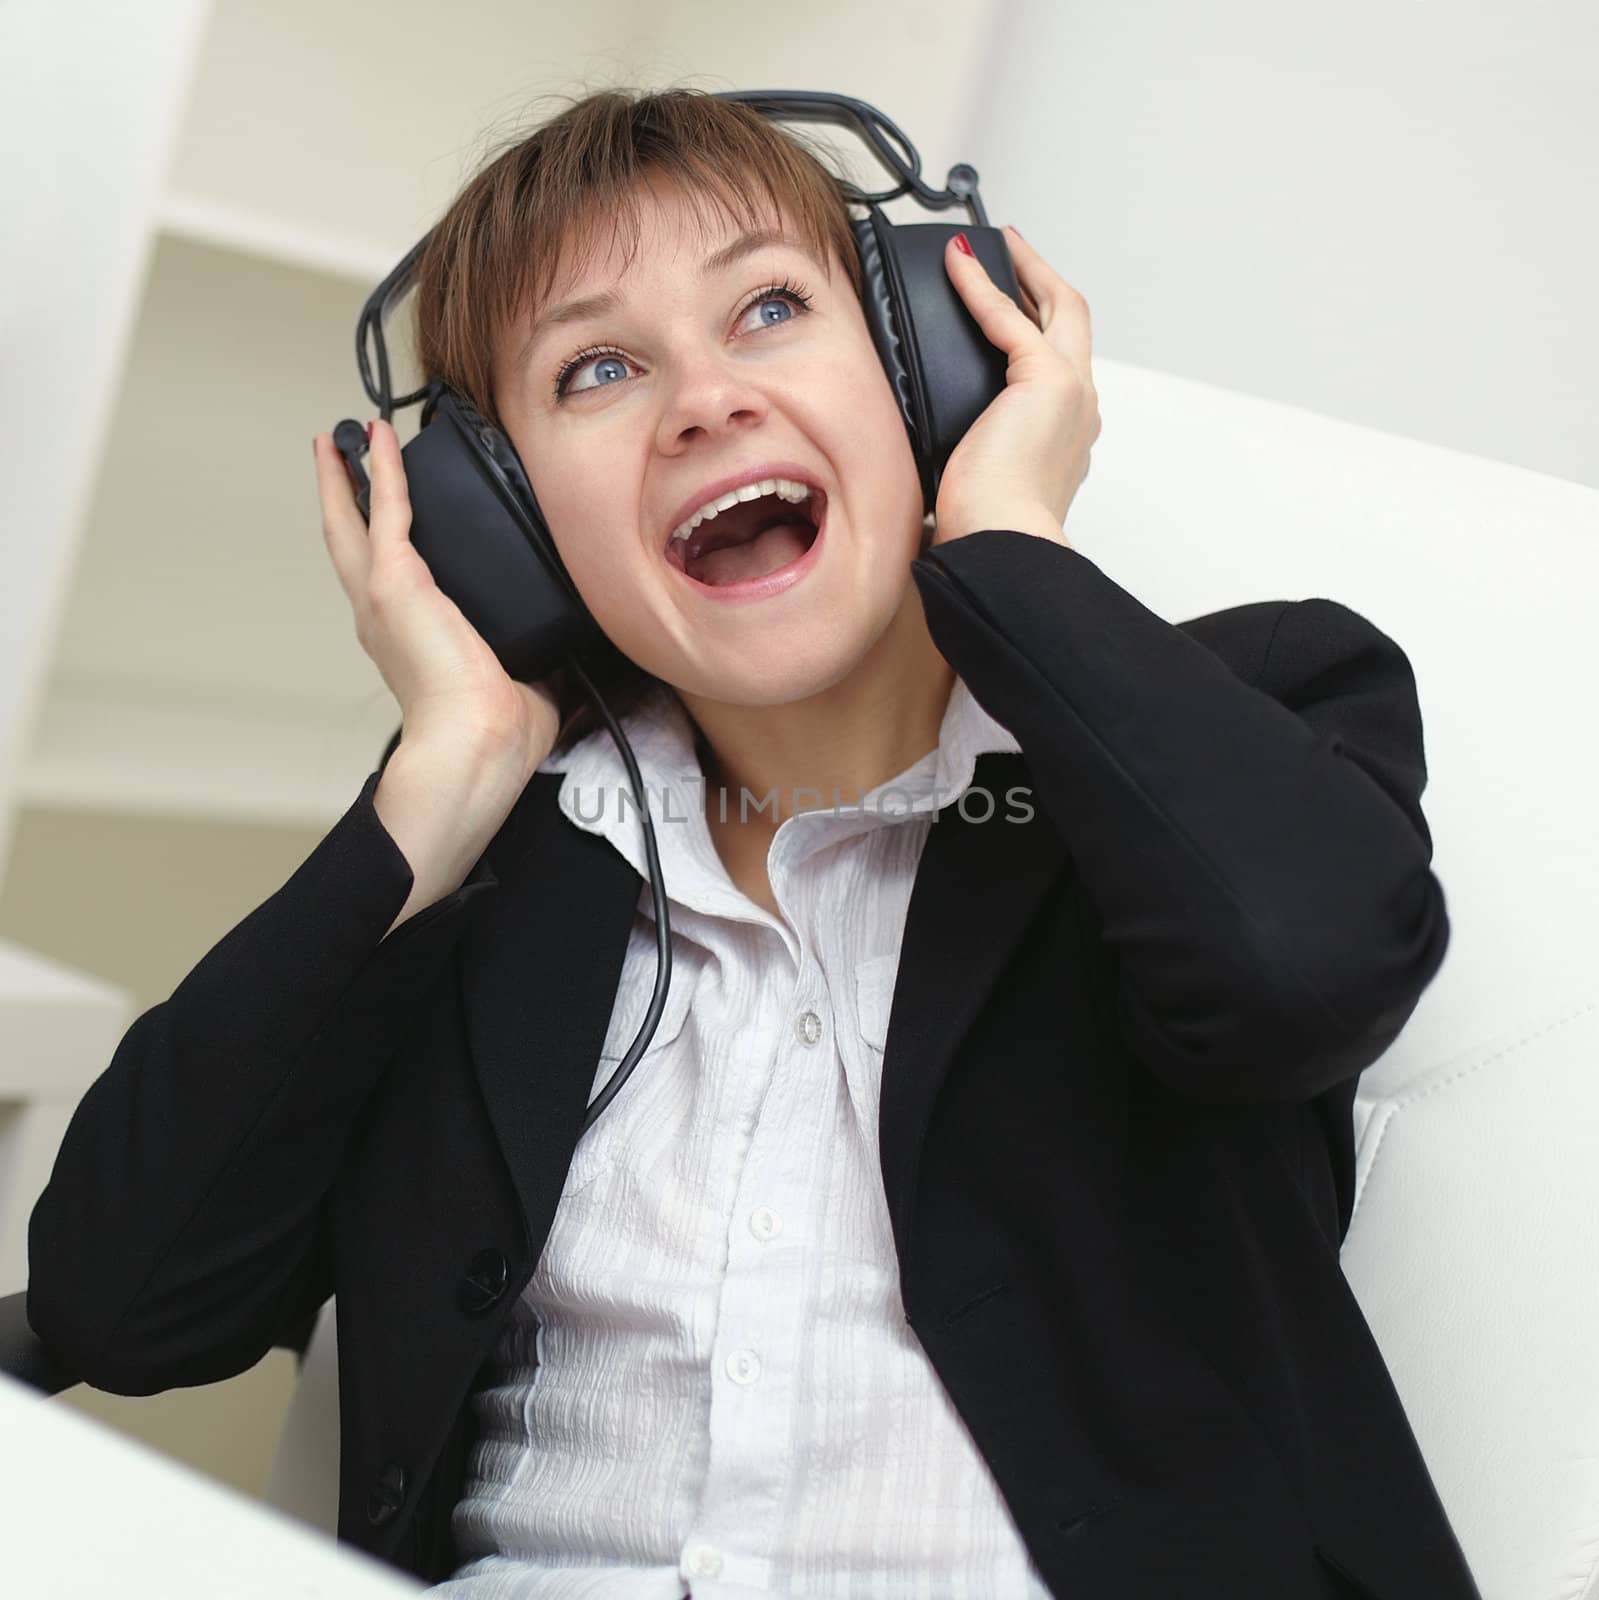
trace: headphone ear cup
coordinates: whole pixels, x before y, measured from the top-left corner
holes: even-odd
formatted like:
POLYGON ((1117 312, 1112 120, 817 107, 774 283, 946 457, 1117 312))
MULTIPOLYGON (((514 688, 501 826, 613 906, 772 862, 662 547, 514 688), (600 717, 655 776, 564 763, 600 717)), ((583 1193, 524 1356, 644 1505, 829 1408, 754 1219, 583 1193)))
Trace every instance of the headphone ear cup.
POLYGON ((479 414, 464 397, 441 385, 415 437, 404 447, 403 458, 411 507, 410 540, 438 585, 485 640, 512 678, 532 683, 546 676, 574 652, 602 636, 560 561, 531 486, 510 441, 479 414))
POLYGON ((500 429, 487 422, 463 396, 454 396, 456 405, 478 440, 517 498, 525 515, 541 546, 565 574, 534 491, 513 444, 500 429))
POLYGON ((852 222, 863 271, 863 311, 908 429, 922 482, 925 513, 933 513, 944 467, 970 426, 1006 387, 1007 356, 984 335, 951 281, 944 261, 947 243, 962 230, 991 279, 1021 308, 1020 288, 1001 229, 971 224, 892 224, 874 204, 867 217, 852 222))
POLYGON ((876 204, 871 204, 867 216, 851 221, 862 275, 862 307, 867 325, 908 433, 923 490, 924 513, 932 511, 936 491, 927 431, 926 405, 917 370, 892 267, 891 225, 876 204))

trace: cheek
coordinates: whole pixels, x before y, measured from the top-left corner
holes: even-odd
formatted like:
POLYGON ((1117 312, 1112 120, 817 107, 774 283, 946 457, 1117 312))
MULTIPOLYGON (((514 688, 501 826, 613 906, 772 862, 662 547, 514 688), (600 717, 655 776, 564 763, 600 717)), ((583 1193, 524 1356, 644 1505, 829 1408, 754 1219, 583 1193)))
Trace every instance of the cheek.
POLYGON ((640 603, 636 592, 639 576, 638 563, 608 557, 605 542, 597 539, 580 541, 580 548, 569 558, 564 552, 562 558, 571 578, 588 607, 608 633, 613 626, 625 628, 627 618, 639 609, 640 603))
POLYGON ((630 608, 629 597, 637 580, 637 569, 618 557, 634 536, 631 523, 625 533, 617 524, 615 512, 606 519, 593 504, 546 511, 552 538, 565 570, 591 613, 607 633, 624 622, 630 608))
POLYGON ((603 522, 591 512, 580 536, 556 541, 565 567, 597 626, 623 655, 653 674, 671 676, 674 627, 670 599, 671 574, 663 567, 660 573, 652 571, 638 544, 636 513, 630 508, 603 522))
MULTIPOLYGON (((874 349, 855 375, 853 390, 855 398, 855 423, 862 453, 870 452, 882 471, 898 481, 917 477, 914 452, 897 397, 874 349)), ((920 488, 915 493, 919 504, 920 488)))

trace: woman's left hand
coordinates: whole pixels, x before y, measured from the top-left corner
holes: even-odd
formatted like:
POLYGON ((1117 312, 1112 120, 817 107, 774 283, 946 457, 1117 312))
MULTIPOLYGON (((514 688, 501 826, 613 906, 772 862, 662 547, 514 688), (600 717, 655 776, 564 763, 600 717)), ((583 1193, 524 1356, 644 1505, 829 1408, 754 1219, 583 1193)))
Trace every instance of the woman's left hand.
POLYGON ((983 334, 1008 357, 1005 388, 975 420, 949 458, 936 496, 934 546, 979 529, 1012 528, 1067 544, 1062 527, 1068 508, 1089 469, 1089 453, 1102 427, 1091 372, 1091 336, 1088 303, 1011 227, 1003 230, 1026 306, 1025 312, 993 281, 976 256, 963 253, 952 237, 946 248, 946 270, 983 334))

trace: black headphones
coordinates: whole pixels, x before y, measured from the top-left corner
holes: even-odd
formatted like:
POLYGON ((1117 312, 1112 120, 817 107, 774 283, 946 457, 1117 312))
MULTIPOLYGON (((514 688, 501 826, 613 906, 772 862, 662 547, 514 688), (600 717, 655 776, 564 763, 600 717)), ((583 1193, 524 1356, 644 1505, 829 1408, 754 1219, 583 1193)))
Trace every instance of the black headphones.
MULTIPOLYGON (((436 379, 408 395, 392 397, 383 322, 390 305, 408 289, 431 233, 415 245, 367 299, 357 323, 356 350, 363 386, 386 422, 397 408, 422 400, 421 427, 402 453, 411 508, 410 539, 440 588, 463 612, 514 679, 534 683, 562 665, 574 672, 609 727, 629 773, 644 830, 657 921, 658 969, 653 1002, 628 1053, 588 1110, 580 1135, 608 1104, 641 1056, 664 1008, 670 965, 669 929, 651 820, 631 747, 579 661, 581 651, 603 637, 563 566, 514 445, 461 395, 436 379), (375 384, 367 359, 368 333, 376 345, 378 376, 375 384)), ((892 224, 878 206, 909 192, 930 209, 966 206, 968 241, 992 280, 1021 305, 1020 291, 1003 233, 987 224, 974 168, 963 163, 952 167, 941 192, 922 183, 920 156, 898 128, 871 105, 849 97, 806 90, 721 92, 717 98, 741 101, 771 119, 853 126, 901 183, 882 193, 866 193, 836 178, 844 201, 866 207, 866 216, 851 221, 861 271, 863 313, 907 427, 920 478, 925 512, 932 513, 945 464, 968 428, 1006 386, 1006 357, 984 336, 949 279, 943 253, 958 224, 892 224)), ((363 517, 369 517, 369 481, 359 461, 369 447, 364 426, 347 418, 333 429, 334 442, 347 464, 363 517)))

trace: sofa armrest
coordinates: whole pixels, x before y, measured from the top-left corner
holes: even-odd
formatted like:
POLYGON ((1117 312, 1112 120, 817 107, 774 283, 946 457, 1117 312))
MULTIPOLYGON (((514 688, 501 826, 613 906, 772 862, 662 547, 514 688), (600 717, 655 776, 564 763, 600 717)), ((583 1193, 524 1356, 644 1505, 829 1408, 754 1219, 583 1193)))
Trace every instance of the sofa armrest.
POLYGON ((26 1314, 26 1291, 20 1291, 0 1298, 0 1371, 50 1397, 75 1385, 79 1380, 54 1360, 32 1329, 26 1314))

